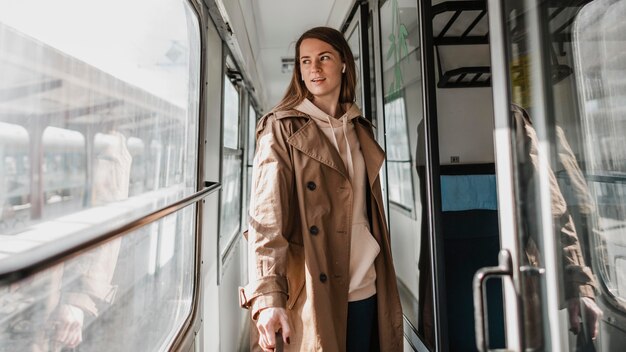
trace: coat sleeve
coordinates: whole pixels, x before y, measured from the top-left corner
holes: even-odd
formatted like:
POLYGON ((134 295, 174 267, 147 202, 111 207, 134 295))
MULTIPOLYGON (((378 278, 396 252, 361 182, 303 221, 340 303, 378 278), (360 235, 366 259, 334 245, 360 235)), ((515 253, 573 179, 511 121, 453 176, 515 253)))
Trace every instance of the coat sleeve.
POLYGON ((286 307, 288 288, 286 273, 288 243, 286 236, 290 230, 293 207, 292 203, 294 174, 291 156, 286 140, 288 135, 283 124, 276 120, 272 114, 260 120, 257 130, 257 148, 253 164, 248 233, 247 235, 250 266, 249 275, 249 284, 240 290, 240 303, 242 307, 250 309, 252 317, 256 319, 258 312, 266 307, 286 307))
MULTIPOLYGON (((564 299, 579 297, 594 297, 595 280, 590 268, 585 264, 578 236, 573 222, 553 171, 548 169, 549 182, 551 199, 551 212, 557 241, 560 251, 561 265, 558 269, 562 279, 564 299)), ((513 113, 515 129, 520 135, 517 136, 519 150, 523 151, 523 157, 527 158, 526 169, 521 177, 528 182, 527 188, 531 190, 535 188, 534 182, 538 179, 539 164, 538 159, 538 145, 536 133, 529 119, 521 108, 513 108, 513 113)), ((526 252, 530 263, 539 261, 538 254, 526 247, 526 252)), ((528 196, 528 207, 535 207, 535 194, 531 192, 528 196)), ((540 232, 539 228, 535 226, 527 230, 531 237, 540 232)), ((539 243, 539 239, 535 239, 535 243, 539 243)))

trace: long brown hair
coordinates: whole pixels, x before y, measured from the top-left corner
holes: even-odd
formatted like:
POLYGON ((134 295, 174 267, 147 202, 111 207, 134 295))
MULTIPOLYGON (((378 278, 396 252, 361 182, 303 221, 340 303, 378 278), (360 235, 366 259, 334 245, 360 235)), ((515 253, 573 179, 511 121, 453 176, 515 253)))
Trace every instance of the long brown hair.
POLYGON ((284 96, 273 110, 287 110, 295 107, 306 98, 312 99, 312 95, 306 87, 305 82, 301 79, 300 64, 300 46, 303 40, 308 39, 317 39, 327 43, 333 47, 340 55, 341 59, 346 65, 346 70, 342 77, 339 100, 339 104, 350 103, 355 102, 356 72, 354 58, 353 54, 346 40, 341 32, 329 27, 315 27, 302 34, 296 43, 295 48, 295 64, 291 80, 284 96))

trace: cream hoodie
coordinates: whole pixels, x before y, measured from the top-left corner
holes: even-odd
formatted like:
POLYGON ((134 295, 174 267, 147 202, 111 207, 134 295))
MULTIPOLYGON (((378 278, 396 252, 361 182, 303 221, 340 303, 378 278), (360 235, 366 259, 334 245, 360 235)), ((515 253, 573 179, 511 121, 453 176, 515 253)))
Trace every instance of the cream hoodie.
POLYGON ((326 114, 309 100, 306 99, 295 108, 313 118, 312 119, 338 151, 348 171, 353 190, 353 212, 351 232, 350 266, 349 271, 350 279, 348 301, 355 301, 362 300, 370 297, 376 293, 376 273, 374 265, 374 261, 380 251, 379 245, 370 232, 366 206, 366 189, 367 185, 365 164, 360 146, 352 120, 362 115, 361 111, 354 103, 344 115, 337 119, 326 114))

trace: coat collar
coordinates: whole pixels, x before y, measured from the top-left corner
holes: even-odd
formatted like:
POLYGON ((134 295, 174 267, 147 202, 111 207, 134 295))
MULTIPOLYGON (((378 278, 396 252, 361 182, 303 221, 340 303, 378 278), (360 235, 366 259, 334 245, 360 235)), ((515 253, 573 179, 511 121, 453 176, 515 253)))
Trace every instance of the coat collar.
MULTIPOLYGON (((348 174, 344 163, 335 147, 331 144, 308 115, 296 110, 284 111, 276 112, 276 118, 279 119, 290 116, 300 116, 310 118, 305 124, 286 140, 288 143, 310 157, 336 170, 346 177, 348 174)), ((355 120, 355 128, 364 158, 368 179, 371 187, 377 178, 384 161, 385 154, 375 140, 371 130, 371 123, 362 117, 355 120)))
MULTIPOLYGON (((287 139, 288 143, 305 154, 314 159, 336 170, 346 177, 348 174, 344 164, 337 150, 330 143, 314 122, 308 115, 301 113, 310 119, 305 124, 287 139)), ((289 116, 295 116, 293 114, 289 116)))
POLYGON ((294 109, 290 109, 288 110, 284 110, 274 111, 273 113, 276 119, 280 119, 288 117, 303 117, 310 118, 309 116, 304 113, 294 109))

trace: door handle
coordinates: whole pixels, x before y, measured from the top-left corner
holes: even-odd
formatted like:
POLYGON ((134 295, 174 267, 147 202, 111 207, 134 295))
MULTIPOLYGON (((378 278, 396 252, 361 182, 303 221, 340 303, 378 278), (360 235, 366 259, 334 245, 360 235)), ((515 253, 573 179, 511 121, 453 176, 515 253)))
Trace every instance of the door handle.
POLYGON ((487 279, 493 277, 501 277, 508 276, 512 278, 512 262, 510 252, 505 249, 501 249, 498 256, 498 266, 494 267, 485 267, 478 270, 474 276, 473 281, 474 318, 475 322, 475 326, 476 344, 479 351, 484 352, 489 351, 489 344, 487 320, 485 314, 486 299, 485 296, 485 284, 487 279))

